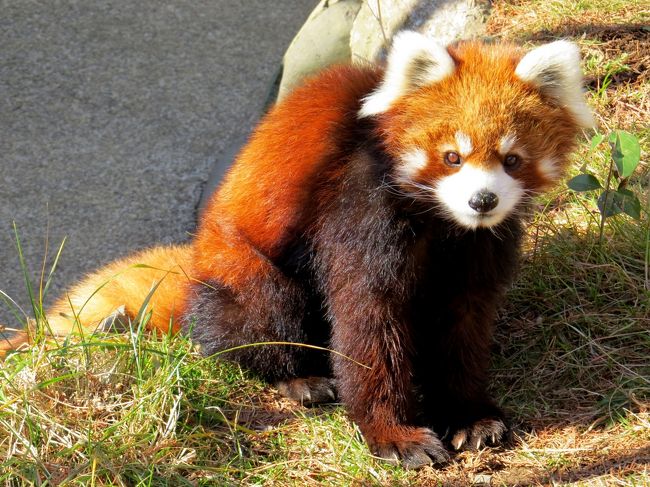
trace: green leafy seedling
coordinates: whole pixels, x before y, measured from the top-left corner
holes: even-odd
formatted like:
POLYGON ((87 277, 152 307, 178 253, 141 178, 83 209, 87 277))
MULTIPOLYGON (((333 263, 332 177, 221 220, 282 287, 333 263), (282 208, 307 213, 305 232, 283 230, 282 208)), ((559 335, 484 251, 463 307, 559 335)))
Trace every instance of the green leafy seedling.
MULTIPOLYGON (((604 186, 596 176, 585 172, 576 176, 567 182, 568 187, 577 192, 601 190, 597 203, 601 218, 599 239, 602 240, 605 219, 620 214, 625 214, 637 220, 641 219, 641 205, 637 195, 626 187, 628 179, 634 172, 640 161, 640 146, 637 138, 628 132, 617 130, 609 134, 607 140, 611 148, 611 158, 607 178, 604 186), (613 178, 618 182, 616 189, 612 188, 613 178)), ((591 138, 590 153, 606 140, 603 134, 597 133, 591 138)))

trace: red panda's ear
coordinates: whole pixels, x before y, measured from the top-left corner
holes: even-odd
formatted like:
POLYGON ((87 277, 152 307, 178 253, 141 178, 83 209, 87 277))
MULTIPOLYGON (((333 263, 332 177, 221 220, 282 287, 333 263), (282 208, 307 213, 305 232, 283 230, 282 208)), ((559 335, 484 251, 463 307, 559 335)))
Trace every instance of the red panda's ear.
POLYGON ((395 36, 392 47, 388 55, 387 65, 383 80, 377 89, 364 99, 359 113, 360 117, 370 116, 382 113, 388 110, 395 100, 407 93, 419 87, 439 81, 453 73, 455 68, 455 63, 444 46, 418 33, 410 31, 404 31, 395 36))
POLYGON ((556 41, 534 49, 524 56, 517 66, 515 73, 522 81, 532 83, 545 95, 550 97, 569 110, 578 124, 584 128, 593 128, 594 122, 591 111, 585 102, 583 92, 583 79, 580 64, 580 53, 578 47, 573 43, 566 41, 556 41))

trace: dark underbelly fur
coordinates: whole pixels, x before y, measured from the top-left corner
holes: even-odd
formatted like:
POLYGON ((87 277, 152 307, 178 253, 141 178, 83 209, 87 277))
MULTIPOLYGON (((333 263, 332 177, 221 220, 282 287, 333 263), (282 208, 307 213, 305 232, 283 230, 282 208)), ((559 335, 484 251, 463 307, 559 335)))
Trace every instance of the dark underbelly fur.
MULTIPOLYGON (((424 261, 417 263, 419 278, 411 284, 414 289, 408 313, 409 325, 407 329, 413 333, 414 342, 425 348, 427 354, 438 358, 437 362, 444 362, 445 348, 451 346, 446 338, 463 313, 464 298, 484 308, 485 316, 472 316, 471 325, 487 332, 491 332, 493 315, 517 267, 520 226, 518 222, 507 222, 500 229, 507 228, 508 239, 498 238, 487 230, 446 237, 441 241, 433 241, 428 246, 429 252, 424 261)), ((329 348, 332 324, 325 305, 326 301, 310 273, 303 270, 307 262, 301 262, 302 271, 292 268, 284 274, 295 283, 290 292, 282 293, 283 288, 276 283, 258 283, 264 298, 275 302, 274 308, 282 308, 276 321, 272 314, 254 306, 247 312, 246 298, 214 281, 195 287, 190 311, 186 318, 186 328, 191 328, 191 335, 203 348, 204 354, 209 355, 246 343, 257 343, 246 339, 249 332, 252 339, 257 331, 267 327, 265 321, 274 322, 270 331, 278 336, 266 336, 261 332, 258 341, 293 341, 329 348), (299 321, 300 326, 288 326, 293 319, 299 321), (279 316, 286 318, 283 323, 279 316)), ((245 352, 229 352, 228 358, 237 360, 269 381, 303 373, 300 368, 293 371, 291 363, 283 370, 283 362, 264 362, 262 352, 267 347, 253 347, 245 352)), ((315 368, 324 373, 329 370, 329 359, 321 353, 297 352, 296 356, 322 357, 325 365, 316 367, 309 365, 308 370, 315 368)), ((436 371, 444 369, 444 363, 437 363, 436 371)), ((419 354, 414 353, 416 363, 419 354)))

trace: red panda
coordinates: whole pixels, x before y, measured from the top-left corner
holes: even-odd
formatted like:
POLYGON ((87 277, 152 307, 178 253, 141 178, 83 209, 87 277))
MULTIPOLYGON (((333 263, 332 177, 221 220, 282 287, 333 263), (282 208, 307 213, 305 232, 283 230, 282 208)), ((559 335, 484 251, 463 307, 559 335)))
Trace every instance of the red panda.
POLYGON ((593 123, 583 96, 578 47, 566 41, 556 41, 524 53, 514 46, 467 41, 445 47, 416 33, 404 32, 396 37, 385 67, 339 65, 309 80, 271 110, 261 122, 201 216, 195 239, 186 246, 146 251, 100 270, 67 294, 48 314, 56 333, 66 333, 73 325, 58 315, 75 314, 84 326, 91 327, 118 308, 131 319, 154 283, 165 277, 156 292, 151 327, 183 329, 208 355, 248 343, 271 342, 305 343, 335 350, 336 354, 290 345, 264 345, 239 348, 223 355, 278 385, 280 392, 309 404, 339 398, 360 429, 374 455, 413 468, 449 460, 448 448, 469 449, 501 442, 507 429, 503 413, 485 391, 494 313, 515 273, 523 224, 522 217, 532 197, 560 179, 580 129, 593 123), (120 269, 139 262, 150 267, 128 270, 88 299, 92 292, 120 269))

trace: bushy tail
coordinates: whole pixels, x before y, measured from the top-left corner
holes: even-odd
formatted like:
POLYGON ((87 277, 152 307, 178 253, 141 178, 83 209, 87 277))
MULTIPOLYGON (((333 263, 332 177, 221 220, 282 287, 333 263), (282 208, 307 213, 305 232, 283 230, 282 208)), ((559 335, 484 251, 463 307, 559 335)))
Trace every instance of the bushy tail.
MULTIPOLYGON (((147 328, 176 332, 180 327, 178 320, 185 307, 191 267, 191 246, 188 244, 148 249, 114 262, 89 275, 62 296, 46 313, 45 332, 53 337, 64 337, 76 331, 92 332, 98 329, 105 329, 117 321, 123 322, 150 314, 147 328)), ((9 338, 0 337, 0 356, 30 341, 31 332, 19 331, 9 338)))

